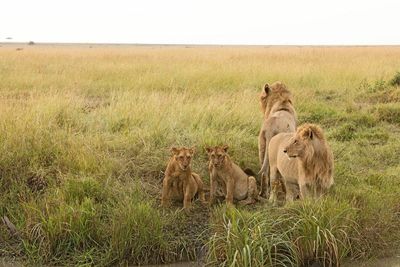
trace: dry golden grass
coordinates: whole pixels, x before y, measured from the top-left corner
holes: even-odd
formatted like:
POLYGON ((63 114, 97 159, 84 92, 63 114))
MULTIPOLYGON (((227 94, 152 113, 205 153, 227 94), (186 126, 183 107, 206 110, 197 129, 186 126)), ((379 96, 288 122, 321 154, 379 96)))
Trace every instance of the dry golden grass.
MULTIPOLYGON (((168 156, 168 148, 173 145, 196 146, 198 152, 194 159, 194 170, 202 175, 208 185, 204 145, 230 144, 232 158, 242 166, 258 170, 257 137, 262 117, 258 101, 258 93, 265 82, 282 81, 287 84, 294 95, 300 122, 314 122, 323 126, 335 155, 335 186, 325 202, 283 208, 284 214, 294 214, 288 222, 304 222, 304 228, 292 228, 281 240, 292 253, 284 259, 299 263, 309 260, 301 257, 314 253, 320 257, 322 251, 310 251, 309 244, 316 238, 325 246, 341 252, 327 262, 335 262, 347 257, 382 255, 399 243, 398 223, 400 183, 398 178, 400 157, 399 88, 388 83, 400 68, 400 47, 186 47, 164 46, 102 46, 43 45, 23 46, 23 50, 17 51, 17 45, 3 45, 0 50, 0 216, 6 215, 19 229, 21 240, 17 241, 0 225, 0 255, 18 255, 36 263, 73 264, 114 264, 118 262, 142 263, 178 260, 187 257, 194 258, 193 252, 201 243, 193 237, 204 237, 201 231, 209 227, 203 221, 200 229, 193 225, 192 217, 158 208, 160 183, 168 156), (306 248, 292 242, 296 235, 310 235, 306 248), (355 221, 351 227, 330 225, 343 219, 355 221), (321 219, 313 222, 312 210, 321 219), (328 234, 329 238, 321 240, 320 234, 328 234)), ((262 214, 269 212, 270 207, 258 207, 257 216, 252 218, 252 211, 237 211, 246 226, 269 225, 273 220, 262 221, 262 214)), ((234 253, 242 251, 245 242, 228 244, 231 255, 224 255, 227 260, 238 261, 234 253)), ((233 218, 219 209, 212 212, 217 228, 222 227, 221 218, 233 218)), ((262 247, 269 247, 260 241, 242 258, 247 260, 262 247)), ((223 231, 216 231, 219 235, 215 242, 226 239, 223 231)), ((273 218, 285 218, 271 210, 273 218)), ((272 228, 265 236, 275 236, 272 228)))

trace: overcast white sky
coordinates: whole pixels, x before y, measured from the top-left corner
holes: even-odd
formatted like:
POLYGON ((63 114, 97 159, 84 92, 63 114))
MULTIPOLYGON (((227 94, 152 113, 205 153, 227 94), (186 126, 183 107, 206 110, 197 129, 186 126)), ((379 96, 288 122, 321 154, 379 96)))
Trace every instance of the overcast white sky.
POLYGON ((61 42, 102 43, 152 43, 175 44, 260 44, 265 45, 292 44, 363 45, 386 44, 400 44, 400 0, 368 0, 364 1, 338 0, 263 0, 200 0, 144 0, 140 1, 116 0, 111 1, 93 0, 0 0, 0 42, 10 41, 61 42), (6 40, 10 36, 13 40, 6 40))

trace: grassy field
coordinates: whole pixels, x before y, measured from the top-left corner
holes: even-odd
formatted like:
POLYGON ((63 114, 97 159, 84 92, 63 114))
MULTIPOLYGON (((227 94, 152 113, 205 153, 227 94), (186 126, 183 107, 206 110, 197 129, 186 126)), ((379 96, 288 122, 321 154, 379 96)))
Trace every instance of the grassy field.
POLYGON ((38 264, 65 265, 91 265, 140 264, 192 260, 202 254, 210 265, 240 266, 293 266, 306 265, 316 260, 332 266, 350 260, 393 255, 400 246, 400 88, 393 80, 400 69, 400 47, 246 47, 86 46, 22 46, 23 50, 16 50, 17 46, 3 44, 0 48, 0 217, 7 216, 18 230, 14 234, 0 221, 0 256, 38 264), (263 84, 278 80, 286 83, 294 95, 300 123, 311 122, 321 124, 335 155, 335 185, 326 198, 316 202, 299 202, 276 209, 267 205, 229 210, 223 205, 210 209, 197 204, 190 214, 179 211, 179 205, 167 210, 159 209, 161 182, 171 146, 197 146, 193 169, 202 176, 208 188, 209 183, 204 146, 229 143, 231 158, 241 166, 259 170, 257 138, 262 116, 257 98, 263 84))

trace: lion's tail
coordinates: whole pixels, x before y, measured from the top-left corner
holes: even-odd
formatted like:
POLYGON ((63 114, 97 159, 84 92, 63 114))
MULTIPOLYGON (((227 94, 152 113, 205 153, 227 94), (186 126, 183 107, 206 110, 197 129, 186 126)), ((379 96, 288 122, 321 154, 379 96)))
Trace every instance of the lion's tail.
POLYGON ((266 149, 264 157, 264 160, 261 168, 258 174, 267 175, 269 172, 269 164, 268 149, 266 149))
POLYGON ((260 195, 265 196, 269 195, 268 194, 269 180, 269 167, 268 150, 266 150, 265 153, 262 167, 258 174, 261 174, 261 185, 260 195))

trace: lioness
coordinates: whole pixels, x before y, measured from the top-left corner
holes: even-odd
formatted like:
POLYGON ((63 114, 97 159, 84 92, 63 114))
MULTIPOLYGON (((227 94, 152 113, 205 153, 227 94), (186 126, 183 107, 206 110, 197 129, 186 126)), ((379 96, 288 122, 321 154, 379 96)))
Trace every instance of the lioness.
POLYGON ((264 118, 259 135, 259 159, 262 166, 260 171, 261 177, 261 196, 268 196, 269 187, 269 166, 268 145, 272 137, 283 132, 294 132, 296 128, 296 120, 297 116, 293 104, 292 96, 290 92, 284 84, 280 82, 276 82, 271 85, 265 84, 265 85, 260 96, 260 102, 262 111, 264 115, 264 118))
MULTIPOLYGON (((298 195, 293 189, 293 185, 298 184, 300 190, 299 198, 303 199, 309 196, 315 197, 319 197, 323 194, 330 188, 334 181, 333 176, 333 169, 334 165, 332 152, 326 141, 322 130, 319 126, 312 124, 304 124, 297 129, 296 133, 280 133, 272 138, 269 145, 270 167, 270 174, 271 184, 276 179, 281 179, 286 189, 286 200, 291 201, 298 195)), ((275 201, 276 196, 275 192, 271 192, 270 200, 275 201)))
POLYGON ((206 148, 209 158, 210 186, 210 205, 214 204, 217 188, 220 184, 225 195, 227 205, 233 205, 233 199, 239 200, 241 205, 253 204, 258 198, 258 193, 256 181, 253 176, 249 176, 237 165, 232 161, 227 153, 228 148, 227 144, 222 146, 210 147, 206 148))
POLYGON ((190 209, 191 201, 197 193, 201 202, 205 203, 205 197, 203 189, 203 183, 199 175, 191 171, 191 161, 194 154, 194 149, 185 147, 179 148, 174 147, 171 148, 172 156, 170 159, 165 172, 165 176, 163 182, 161 204, 164 208, 169 205, 170 199, 183 200, 183 205, 185 210, 190 209))

